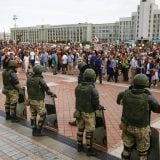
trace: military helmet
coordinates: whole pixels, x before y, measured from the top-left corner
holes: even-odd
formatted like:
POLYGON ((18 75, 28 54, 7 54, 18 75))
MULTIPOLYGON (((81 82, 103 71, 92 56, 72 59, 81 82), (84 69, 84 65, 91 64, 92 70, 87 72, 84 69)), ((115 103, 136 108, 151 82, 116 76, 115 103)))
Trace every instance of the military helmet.
POLYGON ((95 71, 92 69, 86 69, 84 73, 83 74, 84 80, 87 81, 93 81, 94 83, 96 76, 95 71))
POLYGON ((144 88, 149 87, 149 81, 147 76, 143 74, 138 74, 134 77, 133 84, 135 87, 139 87, 144 88))
POLYGON ((80 70, 87 64, 83 61, 78 64, 78 69, 80 70))
POLYGON ((8 67, 11 68, 16 68, 17 64, 18 63, 14 60, 10 60, 8 64, 8 67))
POLYGON ((44 67, 41 65, 37 65, 33 67, 33 72, 36 74, 40 74, 44 71, 44 67))

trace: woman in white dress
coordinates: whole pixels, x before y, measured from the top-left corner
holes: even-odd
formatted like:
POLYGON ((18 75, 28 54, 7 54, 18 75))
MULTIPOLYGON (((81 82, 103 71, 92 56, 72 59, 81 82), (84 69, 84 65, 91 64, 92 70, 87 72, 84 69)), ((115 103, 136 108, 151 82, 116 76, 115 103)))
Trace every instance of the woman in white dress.
POLYGON ((29 54, 26 54, 24 57, 23 61, 24 65, 25 71, 27 74, 29 63, 29 54))

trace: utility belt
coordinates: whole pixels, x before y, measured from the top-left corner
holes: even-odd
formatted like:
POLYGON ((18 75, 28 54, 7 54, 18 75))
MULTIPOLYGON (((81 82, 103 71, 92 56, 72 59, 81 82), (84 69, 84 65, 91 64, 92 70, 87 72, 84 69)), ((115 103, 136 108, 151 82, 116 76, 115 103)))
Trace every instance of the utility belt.
POLYGON ((139 127, 127 124, 123 122, 121 122, 119 126, 120 130, 125 131, 126 131, 128 127, 141 128, 145 128, 149 126, 149 125, 143 127, 139 127))

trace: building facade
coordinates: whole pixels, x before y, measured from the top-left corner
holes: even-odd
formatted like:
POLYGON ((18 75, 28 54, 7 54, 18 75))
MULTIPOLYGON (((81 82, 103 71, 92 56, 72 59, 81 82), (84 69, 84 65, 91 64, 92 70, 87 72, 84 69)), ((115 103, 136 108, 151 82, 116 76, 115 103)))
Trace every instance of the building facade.
POLYGON ((5 32, 0 32, 0 41, 9 41, 10 39, 10 34, 5 32))
POLYGON ((11 28, 11 38, 16 41, 19 40, 22 42, 29 42, 33 43, 42 42, 76 42, 80 43, 85 41, 94 42, 94 37, 98 37, 100 43, 104 43, 117 42, 138 41, 136 40, 151 41, 156 39, 160 39, 160 10, 158 10, 158 5, 155 4, 155 0, 141 0, 139 5, 137 7, 137 12, 133 12, 130 17, 120 18, 118 22, 112 23, 97 24, 85 23, 62 25, 40 25, 33 27, 25 27, 11 28))
POLYGON ((91 34, 91 28, 92 24, 84 23, 78 23, 80 24, 66 25, 58 25, 54 26, 48 25, 40 25, 33 27, 28 27, 12 28, 11 31, 11 36, 13 40, 17 40, 17 38, 20 38, 22 42, 29 42, 33 43, 40 42, 55 42, 59 41, 68 42, 76 42, 89 41, 92 39, 91 34))

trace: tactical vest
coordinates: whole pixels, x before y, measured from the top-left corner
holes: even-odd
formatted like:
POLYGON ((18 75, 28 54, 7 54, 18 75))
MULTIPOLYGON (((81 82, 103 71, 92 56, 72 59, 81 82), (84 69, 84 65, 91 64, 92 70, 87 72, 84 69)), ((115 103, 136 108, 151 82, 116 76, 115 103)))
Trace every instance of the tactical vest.
POLYGON ((134 126, 139 127, 145 127, 150 124, 150 114, 148 100, 148 95, 145 91, 140 93, 138 91, 134 90, 134 92, 131 90, 129 89, 124 92, 123 103, 122 120, 125 124, 134 126))
POLYGON ((11 75, 11 73, 14 73, 14 71, 10 69, 11 70, 6 69, 3 73, 2 75, 3 79, 3 84, 5 89, 11 90, 15 88, 14 87, 11 83, 10 81, 11 75))
POLYGON ((41 77, 32 77, 28 79, 27 82, 27 86, 28 98, 32 100, 44 100, 45 96, 45 93, 41 88, 39 84, 41 77))
POLYGON ((82 112, 89 113, 94 112, 95 110, 92 105, 91 99, 92 97, 92 90, 94 87, 94 86, 90 84, 88 85, 79 84, 77 87, 75 92, 76 96, 76 107, 77 107, 76 109, 82 112))

